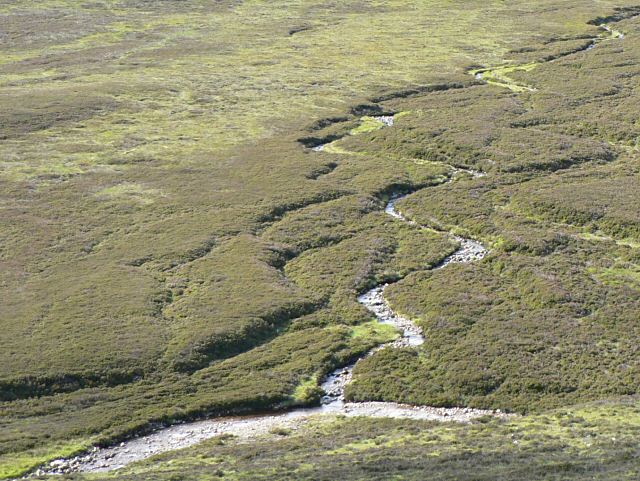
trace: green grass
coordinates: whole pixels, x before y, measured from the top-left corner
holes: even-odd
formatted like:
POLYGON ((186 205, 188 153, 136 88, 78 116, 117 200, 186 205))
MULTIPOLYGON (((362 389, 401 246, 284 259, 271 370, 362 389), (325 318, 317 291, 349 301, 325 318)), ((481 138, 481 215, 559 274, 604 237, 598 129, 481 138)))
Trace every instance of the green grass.
POLYGON ((594 269, 591 272, 602 282, 607 285, 622 287, 626 287, 640 291, 640 266, 636 264, 622 263, 622 265, 616 265, 613 267, 594 269))
POLYGON ((374 338, 382 342, 389 342, 399 337, 398 333, 393 326, 386 324, 381 324, 377 320, 358 325, 353 327, 351 335, 356 338, 367 338, 369 339, 374 338))
POLYGON ((292 395, 292 405, 307 405, 311 403, 318 402, 322 394, 322 390, 319 388, 317 375, 302 381, 295 389, 292 395))
POLYGON ((367 133, 375 131, 380 129, 384 127, 384 123, 379 120, 369 116, 364 116, 361 120, 360 124, 355 128, 350 131, 351 135, 357 135, 363 133, 367 133))
POLYGON ((90 438, 70 441, 57 444, 51 444, 45 447, 29 449, 17 454, 3 456, 0 471, 0 478, 12 478, 20 476, 27 470, 48 460, 68 457, 82 452, 91 446, 92 440, 90 438))
POLYGON ((534 62, 532 63, 494 67, 486 70, 484 69, 472 69, 469 73, 475 76, 480 75, 482 80, 487 82, 489 84, 509 89, 510 90, 519 93, 536 90, 532 87, 527 85, 521 85, 513 81, 509 76, 510 73, 517 72, 529 72, 535 68, 538 64, 534 62))
POLYGON ((143 185, 132 183, 125 183, 105 188, 97 192, 96 195, 107 199, 128 199, 134 202, 138 202, 144 204, 150 204, 154 202, 154 198, 162 194, 156 189, 146 189, 143 185))

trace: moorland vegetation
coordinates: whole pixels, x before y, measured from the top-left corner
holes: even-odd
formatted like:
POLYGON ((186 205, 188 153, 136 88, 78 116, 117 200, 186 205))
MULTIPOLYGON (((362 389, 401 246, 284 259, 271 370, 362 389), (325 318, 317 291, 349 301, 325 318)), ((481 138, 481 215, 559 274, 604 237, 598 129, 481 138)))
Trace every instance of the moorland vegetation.
MULTIPOLYGON (((44 461, 152 428, 153 423, 317 402, 318 390, 300 389, 391 337, 356 300, 356 295, 383 281, 400 280, 387 291, 391 306, 423 327, 427 341, 418 349, 383 350, 357 364, 348 399, 496 408, 541 416, 548 409, 637 393, 640 377, 638 338, 640 263, 638 138, 640 27, 637 8, 613 9, 615 2, 600 2, 597 10, 580 2, 465 2, 464 7, 441 6, 439 2, 345 2, 327 8, 314 1, 289 2, 283 9, 261 2, 163 2, 152 9, 144 1, 87 2, 80 7, 63 0, 17 2, 0 7, 6 31, 1 64, 2 216, 0 335, 0 476, 14 476, 44 461), (452 230, 480 240, 492 250, 483 262, 429 271, 457 247, 442 231, 452 230), (411 193, 396 206, 408 218, 434 230, 415 230, 381 213, 390 194, 411 193), (371 115, 394 114, 394 128, 381 128, 371 115), (624 36, 602 36, 601 22, 612 22, 624 36), (493 65, 501 65, 492 83, 468 74, 479 69, 490 78, 493 65), (488 175, 476 178, 455 169, 476 169, 488 175), (499 82, 531 87, 507 89, 499 82)), ((363 450, 367 465, 381 469, 406 449, 420 450, 424 439, 377 443, 382 431, 412 429, 404 421, 346 421, 334 430, 346 439, 363 429, 383 461, 381 466, 363 450)), ((471 429, 427 426, 438 444, 457 439, 471 451, 504 445, 512 429, 496 422, 471 429)), ((531 460, 561 445, 533 434, 531 460)), ((623 455, 609 441, 586 464, 623 455)), ((447 455, 452 470, 472 467, 455 447, 447 455)), ((299 450, 299 440, 275 443, 271 449, 299 450)), ((229 447, 197 448, 230 451, 235 470, 247 469, 229 447)), ((621 419, 596 416, 595 431, 621 419)), ((562 440, 587 433, 560 428, 562 440)), ((174 473, 162 467, 154 476, 168 480, 174 473)), ((633 398, 614 409, 637 409, 633 398)), ((637 425, 621 426, 637 437, 637 425)))

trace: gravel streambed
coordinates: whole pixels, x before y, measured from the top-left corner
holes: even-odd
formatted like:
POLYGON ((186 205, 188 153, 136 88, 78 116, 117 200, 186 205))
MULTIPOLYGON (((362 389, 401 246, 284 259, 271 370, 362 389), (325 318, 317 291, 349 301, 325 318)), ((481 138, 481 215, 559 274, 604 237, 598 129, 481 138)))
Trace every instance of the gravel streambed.
MULTIPOLYGON (((351 380, 355 363, 339 368, 327 375, 321 386, 325 392, 318 407, 293 409, 289 411, 270 414, 217 418, 162 427, 150 434, 131 439, 107 448, 95 448, 87 454, 68 459, 59 459, 36 471, 31 476, 77 472, 100 472, 111 471, 164 452, 189 447, 211 438, 223 435, 233 435, 240 441, 267 434, 275 430, 299 428, 313 415, 335 415, 404 418, 408 419, 465 422, 483 416, 505 417, 509 415, 498 411, 491 411, 466 408, 441 408, 382 402, 367 402, 357 403, 345 402, 344 395, 345 388, 351 380)), ((358 297, 358 301, 376 316, 378 322, 394 326, 401 333, 397 340, 376 347, 361 358, 369 356, 381 349, 418 346, 424 343, 423 330, 411 321, 395 313, 384 299, 384 291, 388 284, 375 287, 358 297)), ((452 263, 467 263, 482 259, 488 251, 478 241, 451 235, 461 246, 435 268, 443 268, 452 263)), ((386 214, 421 229, 416 223, 405 218, 395 207, 396 202, 405 196, 396 195, 391 198, 385 208, 386 214)), ((378 117, 387 126, 393 126, 393 117, 378 117)), ((478 172, 466 171, 476 177, 484 175, 478 172)))

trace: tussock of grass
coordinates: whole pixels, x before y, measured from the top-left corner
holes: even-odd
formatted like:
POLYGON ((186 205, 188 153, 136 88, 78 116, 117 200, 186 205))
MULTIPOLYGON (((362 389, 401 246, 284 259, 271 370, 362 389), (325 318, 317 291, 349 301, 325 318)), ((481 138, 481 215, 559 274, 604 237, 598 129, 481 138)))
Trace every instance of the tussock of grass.
POLYGON ((291 405, 307 405, 319 402, 323 392, 319 385, 317 375, 303 381, 297 386, 292 395, 291 405))

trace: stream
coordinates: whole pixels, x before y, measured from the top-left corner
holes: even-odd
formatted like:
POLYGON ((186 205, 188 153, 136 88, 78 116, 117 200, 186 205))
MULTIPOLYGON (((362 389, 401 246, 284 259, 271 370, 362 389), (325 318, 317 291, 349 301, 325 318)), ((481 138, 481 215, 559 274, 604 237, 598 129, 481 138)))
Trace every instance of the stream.
MULTIPOLYGON (((26 477, 75 472, 102 472, 115 470, 160 453, 188 447, 217 436, 232 435, 241 441, 282 429, 296 428, 304 424, 310 416, 326 414, 353 416, 404 418, 424 420, 467 422, 482 416, 509 417, 506 413, 466 408, 440 408, 385 402, 345 402, 344 392, 352 377, 353 370, 359 361, 382 349, 405 347, 412 348, 425 343, 422 329, 411 321, 394 312, 384 298, 384 291, 388 284, 374 287, 358 297, 358 301, 372 313, 380 323, 392 325, 401 333, 397 340, 376 347, 350 365, 338 368, 326 376, 321 386, 325 393, 319 407, 297 408, 282 412, 218 418, 182 423, 160 428, 150 434, 131 439, 107 448, 94 448, 88 453, 68 459, 57 459, 26 477)), ((481 260, 488 252, 480 242, 449 233, 450 238, 458 242, 460 247, 436 266, 426 268, 439 269, 455 263, 468 263, 481 260)), ((494 72, 500 72, 505 67, 498 67, 471 71, 476 78, 508 88, 518 90, 536 90, 530 87, 501 81, 499 77, 491 78, 494 72)), ((396 203, 407 195, 392 195, 384 210, 391 217, 419 228, 426 228, 406 218, 396 209, 396 203)), ((613 29, 604 23, 598 26, 610 35, 597 36, 583 51, 589 51, 605 40, 624 38, 624 34, 613 29)), ((394 116, 373 117, 385 127, 393 127, 394 116)), ((477 171, 456 169, 454 173, 463 171, 476 178, 485 175, 477 171)), ((317 152, 324 150, 326 144, 321 144, 310 149, 317 152)))
MULTIPOLYGON (((373 288, 358 297, 358 301, 375 315, 378 322, 393 326, 401 333, 397 340, 376 347, 350 365, 338 368, 326 376, 321 386, 325 393, 319 407, 297 408, 284 412, 219 418, 183 423, 161 428, 150 434, 131 439, 107 448, 93 448, 92 452, 69 459, 54 460, 45 467, 34 472, 35 476, 46 474, 63 474, 73 472, 100 472, 111 471, 161 453, 191 446, 220 435, 233 435, 242 440, 269 433, 274 429, 286 429, 300 427, 310 416, 325 414, 357 416, 404 418, 424 420, 467 422, 482 416, 508 417, 503 412, 463 408, 440 408, 425 406, 416 406, 387 402, 346 402, 344 398, 345 387, 351 380, 353 370, 359 360, 367 357, 382 349, 419 346, 425 342, 422 329, 411 321, 395 313, 384 299, 384 291, 388 283, 373 288)), ((478 242, 450 234, 461 246, 433 269, 443 268, 452 263, 466 263, 482 259, 488 251, 478 242)), ((396 203, 407 195, 394 195, 388 202, 385 208, 386 213, 398 220, 420 228, 425 228, 405 218, 396 208, 396 203)), ((473 175, 483 175, 469 171, 473 175)))

